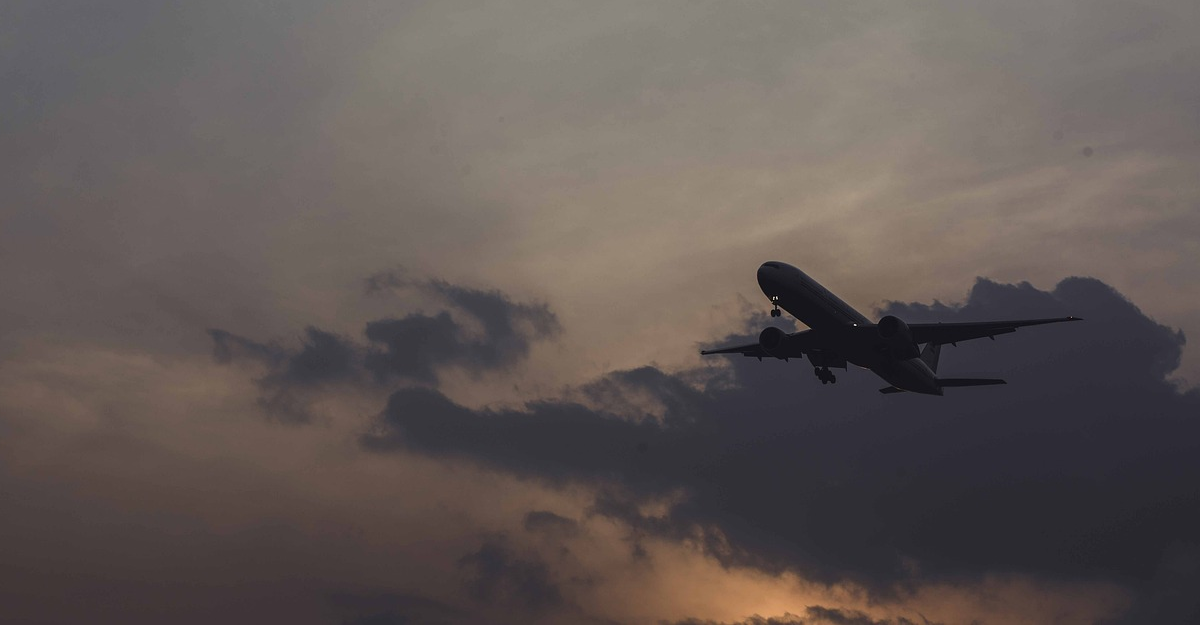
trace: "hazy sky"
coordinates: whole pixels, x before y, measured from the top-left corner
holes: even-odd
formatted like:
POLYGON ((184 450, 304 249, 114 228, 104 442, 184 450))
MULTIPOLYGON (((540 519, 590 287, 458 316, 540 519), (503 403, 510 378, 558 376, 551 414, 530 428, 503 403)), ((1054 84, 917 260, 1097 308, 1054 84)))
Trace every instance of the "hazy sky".
POLYGON ((0 522, 0 620, 16 622, 579 623, 1083 623, 1194 622, 1200 573, 1200 352, 1183 337, 1200 331, 1200 9, 1192 1, 714 2, 118 2, 5 2, 0 14, 0 522), (753 271, 772 258, 797 265, 869 316, 956 320, 1075 314, 1088 322, 1028 331, 944 352, 944 368, 1007 376, 1009 387, 963 390, 945 398, 880 396, 872 374, 849 371, 835 388, 815 383, 808 364, 699 359, 698 346, 751 339, 770 320, 753 271))

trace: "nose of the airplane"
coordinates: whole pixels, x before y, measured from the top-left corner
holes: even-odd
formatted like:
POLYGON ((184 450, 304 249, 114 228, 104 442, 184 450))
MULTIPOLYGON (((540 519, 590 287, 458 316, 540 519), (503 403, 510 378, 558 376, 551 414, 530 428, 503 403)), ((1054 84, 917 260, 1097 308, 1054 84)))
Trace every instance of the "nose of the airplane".
POLYGON ((761 289, 769 296, 775 295, 775 286, 778 284, 782 267, 780 263, 773 261, 763 263, 758 269, 757 274, 757 279, 761 289))

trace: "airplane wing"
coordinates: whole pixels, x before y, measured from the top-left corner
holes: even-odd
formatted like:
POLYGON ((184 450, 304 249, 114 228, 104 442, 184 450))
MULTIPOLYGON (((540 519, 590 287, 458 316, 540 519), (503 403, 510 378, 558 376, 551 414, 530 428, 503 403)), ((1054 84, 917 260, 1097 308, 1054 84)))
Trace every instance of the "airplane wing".
POLYGON ((725 354, 739 354, 749 357, 770 357, 757 341, 756 343, 740 346, 727 347, 710 350, 701 350, 701 355, 725 354))
POLYGON ((758 342, 746 345, 727 347, 709 350, 702 350, 700 355, 729 354, 740 354, 746 357, 787 359, 788 358, 800 358, 805 355, 820 351, 820 346, 816 344, 810 329, 786 335, 779 347, 775 348, 769 353, 758 342))
POLYGON ((953 344, 962 341, 986 337, 993 338, 997 335, 1015 332, 1020 327, 1083 320, 1077 317, 987 322, 945 323, 908 324, 915 344, 931 343, 936 344, 953 344))

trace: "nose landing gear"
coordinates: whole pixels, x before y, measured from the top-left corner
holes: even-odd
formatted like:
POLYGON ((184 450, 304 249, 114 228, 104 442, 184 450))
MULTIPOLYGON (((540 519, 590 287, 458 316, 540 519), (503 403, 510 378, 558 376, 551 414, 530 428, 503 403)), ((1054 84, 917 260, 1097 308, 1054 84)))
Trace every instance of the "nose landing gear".
POLYGON ((771 300, 773 307, 770 313, 770 317, 780 317, 782 313, 781 312, 778 302, 779 298, 778 296, 771 296, 771 300))
POLYGON ((819 380, 824 384, 834 384, 837 380, 836 376, 826 367, 821 367, 819 368, 814 368, 814 373, 819 380))

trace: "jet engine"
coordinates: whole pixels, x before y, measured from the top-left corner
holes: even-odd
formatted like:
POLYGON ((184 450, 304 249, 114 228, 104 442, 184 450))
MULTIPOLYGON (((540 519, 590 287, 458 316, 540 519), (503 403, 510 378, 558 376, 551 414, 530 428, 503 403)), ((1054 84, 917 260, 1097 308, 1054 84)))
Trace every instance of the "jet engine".
POLYGON ((769 354, 776 355, 776 350, 780 349, 784 344, 787 338, 787 333, 776 327, 772 326, 764 329, 759 336, 759 345, 769 354))
POLYGON ((882 318, 877 325, 878 334, 885 340, 884 348, 894 357, 898 359, 906 359, 918 357, 920 353, 912 337, 911 330, 905 322, 897 317, 889 315, 882 318))

